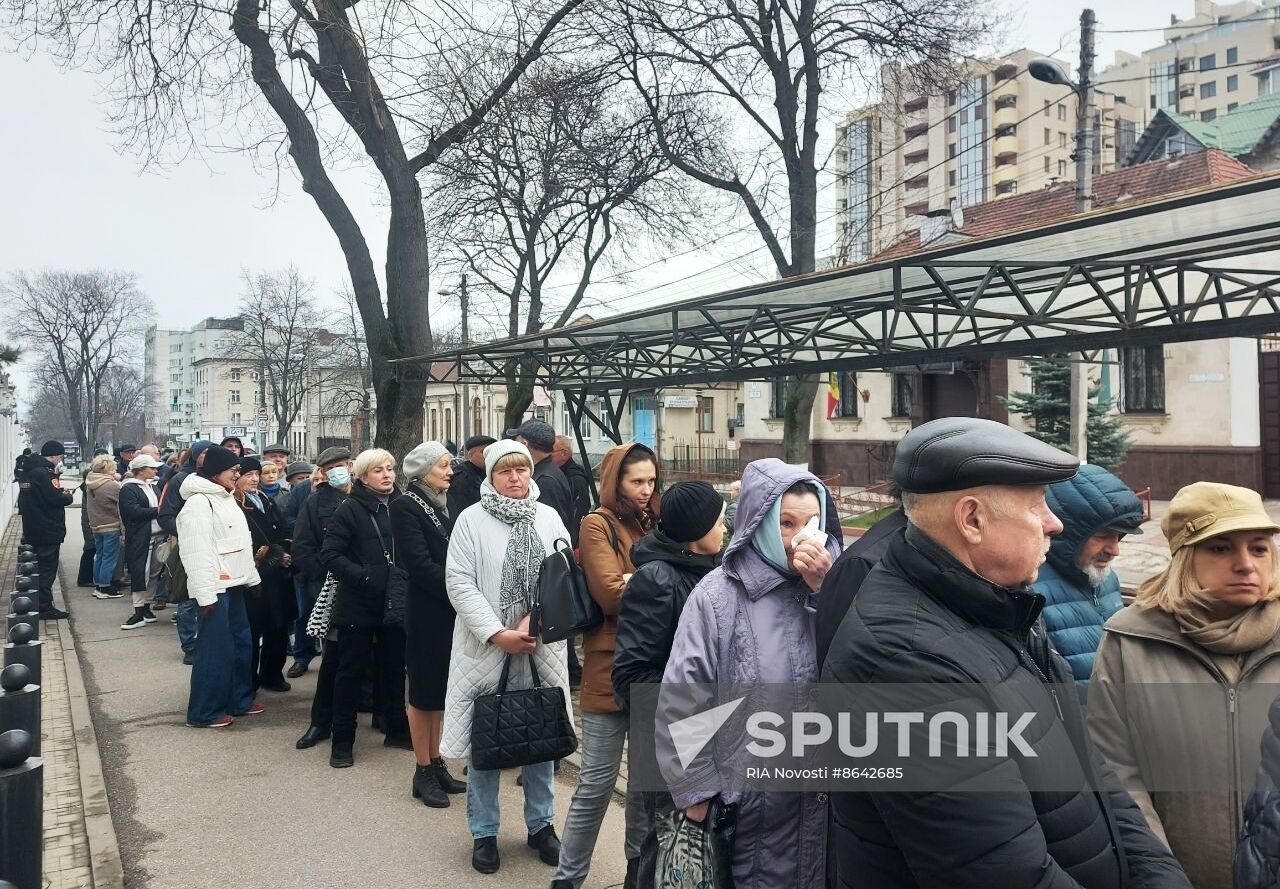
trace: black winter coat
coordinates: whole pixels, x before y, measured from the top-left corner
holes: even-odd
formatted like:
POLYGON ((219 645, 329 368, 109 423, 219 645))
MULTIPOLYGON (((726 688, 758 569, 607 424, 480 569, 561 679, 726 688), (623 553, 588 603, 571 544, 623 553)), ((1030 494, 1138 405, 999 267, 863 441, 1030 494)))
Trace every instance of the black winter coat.
POLYGON ((623 713, 629 712, 630 688, 633 683, 661 683, 681 614, 690 594, 704 576, 720 564, 720 557, 691 553, 659 531, 654 531, 642 538, 632 547, 631 556, 635 571, 622 596, 617 621, 617 631, 612 672, 613 696, 623 713))
POLYGON ((456 520, 466 508, 479 503, 481 494, 481 486, 484 479, 484 471, 475 467, 470 461, 463 460, 461 466, 456 470, 447 493, 448 513, 456 520))
POLYGON ((981 778, 986 791, 840 793, 832 796, 838 886, 865 889, 979 889, 1077 889, 1108 889, 1191 886, 1172 854, 1149 830, 1141 813, 1090 742, 1078 700, 1069 690, 1072 676, 1069 666, 1031 631, 1044 600, 1030 590, 1001 588, 979 577, 911 525, 867 577, 834 639, 821 678, 826 683, 982 683, 993 700, 977 706, 1062 716, 1046 719, 1038 737, 1024 736, 1037 755, 993 759, 981 778), (1074 791, 1031 790, 1079 782, 1074 791))
POLYGON ((131 482, 122 484, 119 495, 118 508, 125 536, 125 559, 130 572, 131 581, 139 591, 146 589, 147 580, 146 571, 152 539, 152 522, 158 517, 158 507, 151 506, 143 486, 131 482), (134 576, 136 566, 141 566, 143 575, 140 579, 134 576))
POLYGON ((28 455, 25 459, 23 476, 19 483, 18 508, 22 516, 23 528, 22 537, 30 544, 40 546, 59 544, 66 538, 65 510, 73 501, 73 494, 55 487, 53 467, 46 458, 36 455, 28 455))
POLYGON ((293 536, 292 556, 297 569, 311 581, 318 583, 324 580, 326 570, 321 558, 321 552, 327 530, 338 508, 347 497, 342 491, 326 483, 317 487, 306 499, 299 510, 292 532, 293 536))
POLYGON ((247 602, 252 626, 258 631, 285 628, 297 617, 297 607, 292 582, 293 570, 283 565, 283 557, 290 549, 291 542, 284 529, 284 522, 279 510, 270 498, 259 496, 264 508, 260 511, 248 502, 241 504, 251 536, 262 588, 259 594, 250 596, 247 602), (267 552, 260 559, 257 554, 266 546, 267 552))
POLYGON ((1238 842, 1234 873, 1236 889, 1277 889, 1280 885, 1280 697, 1271 704, 1269 711, 1269 724, 1261 743, 1261 760, 1254 788, 1246 803, 1244 824, 1238 842))
POLYGON ((447 595, 445 581, 445 568, 453 519, 433 503, 428 492, 416 481, 409 485, 405 495, 395 499, 391 505, 390 514, 395 544, 395 562, 408 573, 406 612, 406 662, 409 672, 410 704, 420 709, 433 709, 442 705, 447 679, 456 613, 447 595), (416 495, 426 505, 426 509, 408 494, 416 495), (418 702, 432 700, 432 706, 419 706, 418 702))
MULTIPOLYGON (((332 625, 337 626, 379 627, 383 625, 388 575, 388 555, 393 545, 393 529, 389 509, 359 480, 353 483, 350 495, 338 507, 328 525, 320 555, 323 567, 339 581, 332 613, 332 625)), ((389 504, 403 495, 393 488, 389 504)))
POLYGON ((579 541, 579 534, 581 521, 593 508, 591 495, 590 480, 585 468, 575 460, 569 459, 561 469, 569 485, 572 497, 574 513, 572 523, 567 525, 571 534, 573 547, 577 548, 579 541))
POLYGON ((574 501, 569 484, 564 474, 555 464, 551 458, 547 457, 534 466, 532 478, 539 488, 538 502, 550 506, 556 510, 567 529, 572 529, 574 520, 574 501))
POLYGON ((184 465, 165 482, 161 490, 160 506, 157 520, 163 532, 171 536, 176 536, 176 517, 185 504, 185 500, 181 497, 180 490, 183 482, 196 469, 194 461, 189 459, 184 465))
POLYGON ((838 557, 823 582, 818 600, 815 622, 818 666, 821 670, 832 641, 863 581, 888 550, 894 535, 906 528, 907 522, 904 511, 900 508, 876 523, 838 557))

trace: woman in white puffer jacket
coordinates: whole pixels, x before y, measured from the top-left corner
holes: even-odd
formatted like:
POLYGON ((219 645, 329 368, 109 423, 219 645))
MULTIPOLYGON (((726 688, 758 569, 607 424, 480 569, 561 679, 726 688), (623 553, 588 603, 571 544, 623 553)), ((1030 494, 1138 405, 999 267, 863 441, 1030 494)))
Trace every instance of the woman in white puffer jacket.
POLYGON ((176 519, 179 552, 187 577, 187 591, 201 609, 186 722, 192 727, 224 727, 232 724, 235 715, 263 713, 264 708, 253 699, 251 668, 252 641, 244 596, 261 584, 253 556, 252 538, 243 512, 231 495, 239 473, 237 456, 219 445, 207 448, 201 467, 185 479, 179 491, 185 502, 176 519))

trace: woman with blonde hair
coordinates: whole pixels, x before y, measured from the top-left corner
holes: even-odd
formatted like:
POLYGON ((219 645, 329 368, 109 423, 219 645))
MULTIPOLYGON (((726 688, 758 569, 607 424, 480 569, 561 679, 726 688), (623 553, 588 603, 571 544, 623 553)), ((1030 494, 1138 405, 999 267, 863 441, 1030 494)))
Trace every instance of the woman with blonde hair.
POLYGON ((123 595, 114 588, 113 577, 119 556, 122 524, 119 512, 119 497, 121 485, 115 474, 116 460, 107 453, 93 458, 85 481, 84 494, 89 526, 92 534, 95 551, 93 566, 94 597, 100 599, 119 598, 123 595))
POLYGON ((355 459, 350 494, 335 510, 324 537, 319 560, 338 583, 330 623, 336 630, 340 653, 334 687, 330 766, 338 769, 352 766, 360 693, 371 651, 375 662, 374 707, 386 730, 384 746, 412 749, 405 707, 405 629, 386 622, 387 596, 394 550, 390 505, 401 495, 396 486, 396 468, 394 455, 379 448, 362 451, 355 459))
POLYGON ((1259 742, 1268 723, 1268 711, 1280 676, 1280 592, 1274 536, 1280 527, 1266 512, 1259 494, 1243 487, 1199 481, 1178 491, 1161 523, 1172 557, 1169 567, 1141 585, 1135 603, 1107 621, 1090 683, 1088 722, 1091 737, 1145 815, 1153 831, 1168 845, 1197 889, 1229 889, 1244 800, 1259 763, 1259 742))

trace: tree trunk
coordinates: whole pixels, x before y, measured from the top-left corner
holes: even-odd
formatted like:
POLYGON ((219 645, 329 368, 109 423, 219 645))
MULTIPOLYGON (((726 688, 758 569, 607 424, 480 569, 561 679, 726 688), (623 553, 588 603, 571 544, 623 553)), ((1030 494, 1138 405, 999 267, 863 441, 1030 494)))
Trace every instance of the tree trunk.
MULTIPOLYGON (((792 274, 804 274, 816 270, 816 212, 817 194, 816 171, 808 167, 791 175, 791 228, 792 274)), ((813 404, 819 388, 820 376, 809 375, 787 377, 783 435, 783 458, 785 462, 794 464, 811 463, 811 436, 813 404)))
POLYGON ((784 410, 783 449, 783 461, 794 464, 806 464, 810 462, 811 420, 814 400, 819 387, 819 377, 815 375, 786 377, 786 390, 784 410))
POLYGON ((535 382, 533 368, 524 363, 517 364, 513 363, 508 370, 506 387, 507 403, 504 412, 504 429, 515 429, 523 422, 525 412, 533 402, 535 382))

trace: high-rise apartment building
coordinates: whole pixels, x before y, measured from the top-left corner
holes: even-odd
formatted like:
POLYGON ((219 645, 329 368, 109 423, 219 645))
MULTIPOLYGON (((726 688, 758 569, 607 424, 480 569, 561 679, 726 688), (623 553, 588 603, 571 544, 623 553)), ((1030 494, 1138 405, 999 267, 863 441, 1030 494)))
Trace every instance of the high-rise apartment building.
POLYGON ((1194 15, 1182 21, 1174 17, 1162 33, 1163 43, 1138 55, 1117 51, 1114 64, 1098 74, 1100 89, 1111 91, 1117 98, 1138 109, 1140 129, 1148 124, 1160 110, 1208 122, 1262 96, 1280 92, 1280 0, 1218 4, 1208 0, 1194 0, 1194 15))
MULTIPOLYGON (((841 263, 862 262, 923 225, 928 217, 1075 177, 1073 155, 1077 113, 1075 92, 1066 87, 1036 81, 1027 71, 1028 62, 1044 54, 1023 49, 997 59, 972 65, 956 88, 929 94, 910 89, 899 66, 886 66, 882 73, 882 102, 852 112, 837 130, 836 169, 841 263)), ((1136 110, 1105 94, 1098 94, 1094 107, 1095 172, 1113 170, 1128 152, 1137 133, 1136 110)))
POLYGON ((214 419, 201 401, 201 393, 197 391, 199 376, 196 365, 221 356, 230 333, 244 329, 240 318, 221 319, 209 317, 187 330, 162 329, 157 326, 150 326, 145 333, 144 364, 152 401, 147 414, 153 418, 152 426, 164 441, 171 441, 176 445, 189 442, 214 419))

